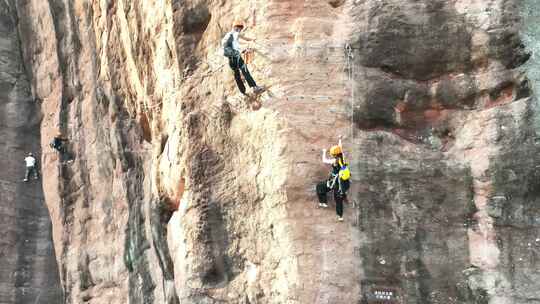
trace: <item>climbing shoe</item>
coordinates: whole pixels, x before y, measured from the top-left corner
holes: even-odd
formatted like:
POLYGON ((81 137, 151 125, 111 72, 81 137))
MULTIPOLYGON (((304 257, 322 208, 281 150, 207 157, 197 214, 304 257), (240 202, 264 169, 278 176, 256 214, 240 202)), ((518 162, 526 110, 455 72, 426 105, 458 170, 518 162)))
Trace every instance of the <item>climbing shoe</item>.
POLYGON ((264 88, 259 86, 255 86, 253 89, 253 92, 256 94, 262 93, 264 90, 264 88))

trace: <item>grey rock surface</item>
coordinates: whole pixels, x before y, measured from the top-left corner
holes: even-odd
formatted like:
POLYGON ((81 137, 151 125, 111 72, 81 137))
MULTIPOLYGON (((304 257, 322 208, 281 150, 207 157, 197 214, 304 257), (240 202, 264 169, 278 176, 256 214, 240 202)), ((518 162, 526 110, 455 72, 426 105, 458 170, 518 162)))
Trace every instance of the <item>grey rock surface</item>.
POLYGON ((3 1, 0 5, 0 162, 0 303, 30 303, 49 304, 62 302, 62 292, 52 238, 51 221, 44 198, 40 180, 34 180, 24 183, 25 166, 24 159, 28 152, 33 152, 39 160, 42 153, 50 153, 40 147, 40 103, 33 98, 21 54, 21 47, 17 28, 18 20, 14 1, 3 1))
POLYGON ((540 302, 537 261, 540 244, 539 224, 538 109, 540 32, 537 23, 540 4, 532 0, 444 0, 190 1, 148 1, 26 0, 1 3, 0 98, 2 154, 2 211, 8 219, 0 225, 6 264, 0 271, 0 303, 26 303, 40 297, 37 286, 49 292, 43 303, 56 303, 60 281, 67 304, 92 303, 289 303, 526 304, 540 302), (271 88, 257 100, 240 96, 218 43, 238 15, 245 19, 247 35, 257 37, 255 61, 249 66, 258 82, 271 88), (320 150, 334 144, 339 134, 345 135, 344 145, 353 176, 344 222, 337 222, 333 209, 316 208, 314 184, 327 177, 328 166, 321 164, 320 150), (68 162, 54 153, 40 152, 44 184, 20 184, 18 174, 22 164, 17 155, 29 149, 42 152, 58 129, 69 138, 68 162), (55 252, 49 239, 49 211, 55 252))

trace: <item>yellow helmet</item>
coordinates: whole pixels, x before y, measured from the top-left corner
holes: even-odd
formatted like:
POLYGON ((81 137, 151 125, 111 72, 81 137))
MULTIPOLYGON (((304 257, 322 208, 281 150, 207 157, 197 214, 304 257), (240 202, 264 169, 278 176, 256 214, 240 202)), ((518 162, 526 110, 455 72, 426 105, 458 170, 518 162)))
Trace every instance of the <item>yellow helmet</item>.
POLYGON ((338 154, 342 154, 342 150, 340 146, 338 145, 334 145, 336 146, 332 146, 329 151, 330 155, 335 156, 340 155, 338 154))
POLYGON ((238 18, 234 20, 233 24, 233 28, 235 27, 239 27, 243 28, 245 27, 244 24, 243 20, 242 20, 238 18))

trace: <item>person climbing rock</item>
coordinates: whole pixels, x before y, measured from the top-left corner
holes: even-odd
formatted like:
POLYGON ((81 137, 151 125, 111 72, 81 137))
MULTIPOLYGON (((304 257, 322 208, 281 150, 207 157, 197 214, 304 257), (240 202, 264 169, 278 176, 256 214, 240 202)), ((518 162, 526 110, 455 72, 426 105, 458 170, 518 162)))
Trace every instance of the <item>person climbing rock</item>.
POLYGON ((27 182, 31 174, 33 174, 35 180, 39 179, 38 174, 36 167, 36 160, 33 155, 34 154, 30 152, 24 160, 26 165, 26 171, 25 175, 24 182, 27 182))
POLYGON ((350 172, 344 158, 341 140, 339 138, 339 144, 332 147, 329 152, 332 158, 327 158, 326 155, 327 150, 323 149, 322 159, 323 163, 332 165, 332 169, 327 180, 321 182, 316 185, 316 191, 318 198, 320 207, 324 208, 328 208, 327 199, 327 193, 333 191, 334 195, 334 199, 336 206, 337 221, 343 221, 343 202, 346 198, 346 193, 350 186, 350 172))
POLYGON ((234 73, 235 80, 239 89, 243 95, 247 95, 245 86, 241 76, 242 73, 250 88, 253 88, 253 92, 257 94, 261 93, 264 89, 258 86, 249 71, 241 55, 243 51, 240 46, 239 39, 242 39, 248 41, 253 41, 256 39, 248 38, 241 34, 241 32, 244 28, 244 23, 238 19, 234 21, 232 31, 226 34, 222 40, 222 44, 224 51, 224 55, 228 58, 230 67, 234 73))
POLYGON ((58 150, 56 151, 60 153, 64 153, 66 152, 66 148, 64 143, 67 142, 67 139, 63 137, 62 136, 62 135, 59 131, 53 139, 50 145, 53 149, 58 150))

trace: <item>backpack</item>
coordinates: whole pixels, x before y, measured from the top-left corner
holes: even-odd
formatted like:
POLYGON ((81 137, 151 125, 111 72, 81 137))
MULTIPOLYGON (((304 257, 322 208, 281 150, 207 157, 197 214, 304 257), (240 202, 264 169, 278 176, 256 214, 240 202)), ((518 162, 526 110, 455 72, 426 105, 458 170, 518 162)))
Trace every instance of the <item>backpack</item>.
POLYGON ((340 166, 339 172, 338 175, 342 181, 348 181, 350 178, 350 170, 348 167, 348 163, 344 162, 343 163, 340 159, 338 162, 340 166))
POLYGON ((229 33, 227 39, 223 45, 223 52, 224 56, 230 58, 238 56, 236 50, 234 50, 233 45, 233 37, 232 33, 229 33))
POLYGON ((338 187, 340 195, 345 195, 345 194, 348 190, 350 187, 350 170, 348 167, 348 163, 338 160, 338 164, 340 165, 340 168, 336 177, 339 186, 338 187))
POLYGON ((344 193, 349 189, 350 185, 350 170, 348 167, 348 163, 338 160, 339 167, 339 171, 331 173, 326 185, 330 189, 334 189, 334 188, 337 184, 341 192, 344 193))

